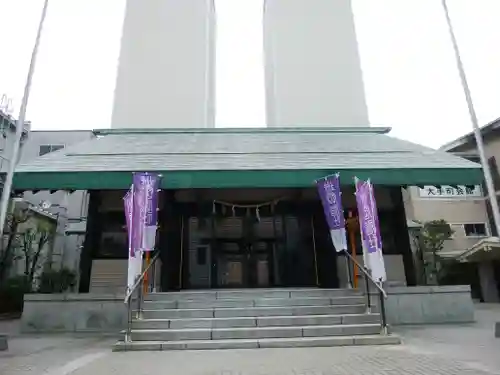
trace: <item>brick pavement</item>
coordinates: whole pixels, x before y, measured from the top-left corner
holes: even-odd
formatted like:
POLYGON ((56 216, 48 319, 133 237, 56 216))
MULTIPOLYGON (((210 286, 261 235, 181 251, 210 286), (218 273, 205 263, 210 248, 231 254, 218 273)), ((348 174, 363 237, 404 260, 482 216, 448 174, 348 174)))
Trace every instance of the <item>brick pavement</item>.
POLYGON ((216 375, 386 375, 438 375, 442 374, 453 375, 488 375, 500 373, 488 368, 461 362, 436 355, 417 353, 396 348, 364 347, 338 347, 333 348, 268 349, 254 350, 179 352, 116 353, 100 359, 79 370, 75 371, 73 375, 102 374, 140 375, 153 374, 216 375))
POLYGON ((91 337, 87 335, 78 337, 67 335, 33 335, 25 336, 19 334, 19 321, 0 321, 0 332, 9 334, 9 350, 6 352, 0 352, 0 375, 13 375, 30 374, 37 375, 48 374, 67 375, 63 372, 58 371, 68 363, 79 359, 85 356, 97 353, 109 353, 109 348, 116 340, 104 337, 91 337))
POLYGON ((403 336, 405 344, 404 346, 405 350, 417 353, 435 353, 442 357, 467 363, 471 366, 483 366, 500 371, 500 339, 494 337, 494 325, 496 321, 500 321, 500 304, 481 304, 476 306, 476 315, 477 323, 469 325, 445 325, 409 328, 399 328, 398 331, 403 336))
POLYGON ((482 305, 477 311, 478 323, 464 326, 438 326, 397 329, 405 341, 401 346, 275 349, 203 351, 113 353, 108 349, 113 340, 102 338, 76 338, 67 336, 15 337, 11 340, 13 350, 6 354, 0 354, 0 375, 36 374, 59 375, 110 375, 114 374, 127 375, 165 374, 184 375, 383 375, 456 375, 466 374, 475 375, 500 375, 500 340, 493 338, 493 322, 500 317, 500 305, 492 306, 482 305))

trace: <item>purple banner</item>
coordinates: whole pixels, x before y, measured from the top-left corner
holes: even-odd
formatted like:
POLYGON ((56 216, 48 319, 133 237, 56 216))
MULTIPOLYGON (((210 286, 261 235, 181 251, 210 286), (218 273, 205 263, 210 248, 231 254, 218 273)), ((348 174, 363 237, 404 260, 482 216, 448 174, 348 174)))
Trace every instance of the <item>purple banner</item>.
POLYGON ((125 213, 127 230, 128 244, 128 272, 127 281, 128 291, 132 288, 142 270, 142 253, 138 242, 137 241, 137 225, 138 221, 135 222, 137 215, 134 215, 134 185, 130 189, 126 194, 124 198, 125 213))
POLYGON ((147 174, 143 177, 146 185, 146 199, 147 203, 146 218, 146 226, 156 226, 157 224, 158 199, 160 175, 147 174))
POLYGON ((145 173, 133 173, 133 203, 132 226, 132 246, 134 251, 142 250, 143 239, 145 230, 146 212, 146 186, 144 182, 145 173))
POLYGON ((356 198, 360 223, 362 234, 362 238, 368 253, 374 253, 382 249, 382 243, 380 234, 378 214, 372 187, 370 183, 357 180, 356 183, 356 198))
POLYGON ((160 179, 160 175, 145 173, 142 179, 145 185, 146 193, 146 206, 145 229, 143 237, 143 251, 151 251, 154 249, 156 241, 157 223, 158 202, 158 198, 160 179))
POLYGON ((129 252, 129 256, 135 257, 135 251, 132 245, 132 226, 133 204, 133 194, 132 187, 126 194, 124 198, 124 202, 126 222, 127 233, 129 252))
POLYGON ((339 175, 333 175, 317 181, 317 186, 324 210, 325 216, 330 230, 337 230, 345 227, 345 221, 341 198, 339 175))

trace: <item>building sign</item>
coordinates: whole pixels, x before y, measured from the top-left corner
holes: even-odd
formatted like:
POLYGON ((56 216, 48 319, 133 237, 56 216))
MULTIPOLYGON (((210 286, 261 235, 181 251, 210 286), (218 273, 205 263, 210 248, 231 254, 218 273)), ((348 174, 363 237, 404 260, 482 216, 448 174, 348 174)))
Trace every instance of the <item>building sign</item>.
POLYGON ((435 186, 424 186, 423 188, 419 188, 419 196, 422 198, 454 198, 479 197, 483 197, 482 189, 480 185, 472 186, 462 186, 464 185, 452 186, 444 185, 439 187, 435 186))

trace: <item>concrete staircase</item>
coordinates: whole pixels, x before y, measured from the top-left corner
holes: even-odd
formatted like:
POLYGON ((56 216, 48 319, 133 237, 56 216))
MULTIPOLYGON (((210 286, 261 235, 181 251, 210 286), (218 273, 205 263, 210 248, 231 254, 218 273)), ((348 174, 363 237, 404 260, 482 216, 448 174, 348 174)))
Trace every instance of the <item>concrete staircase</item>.
POLYGON ((127 282, 127 272, 128 265, 127 260, 98 259, 93 261, 90 282, 90 292, 98 294, 101 293, 105 294, 110 293, 123 293, 123 287, 127 282))
POLYGON ((378 313, 366 313, 365 299, 362 294, 353 290, 337 289, 248 289, 244 290, 196 291, 172 293, 154 293, 147 296, 145 301, 142 319, 135 319, 132 324, 131 342, 120 341, 114 346, 114 351, 143 350, 220 349, 265 348, 280 347, 335 346, 399 344, 401 340, 395 335, 381 335, 380 318, 378 313))

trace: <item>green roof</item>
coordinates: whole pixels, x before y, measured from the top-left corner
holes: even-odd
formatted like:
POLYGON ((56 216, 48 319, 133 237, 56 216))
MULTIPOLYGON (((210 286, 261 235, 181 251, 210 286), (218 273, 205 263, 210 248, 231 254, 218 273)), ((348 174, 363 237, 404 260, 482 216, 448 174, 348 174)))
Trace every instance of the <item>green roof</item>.
POLYGON ((374 183, 390 185, 424 185, 480 184, 483 178, 479 165, 456 156, 388 136, 388 128, 251 128, 245 129, 121 129, 96 131, 97 138, 40 157, 17 167, 14 186, 18 190, 63 189, 116 189, 127 188, 131 182, 131 171, 161 172, 164 176, 163 183, 165 188, 262 187, 300 187, 311 186, 314 180, 331 173, 340 172, 342 183, 351 183, 353 177, 371 178, 374 183))

